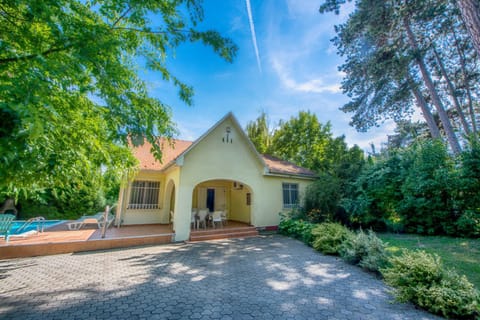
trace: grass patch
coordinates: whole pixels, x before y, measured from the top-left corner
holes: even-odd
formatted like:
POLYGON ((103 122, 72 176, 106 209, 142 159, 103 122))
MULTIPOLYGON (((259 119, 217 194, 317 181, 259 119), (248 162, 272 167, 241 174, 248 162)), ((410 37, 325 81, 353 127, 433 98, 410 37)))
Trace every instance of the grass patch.
POLYGON ((464 274, 475 287, 480 291, 480 239, 474 239, 456 238, 440 236, 424 236, 413 234, 404 234, 378 233, 377 236, 387 243, 387 250, 395 254, 400 252, 402 248, 413 250, 420 249, 430 253, 435 253, 441 257, 445 267, 454 269, 460 274, 464 274))

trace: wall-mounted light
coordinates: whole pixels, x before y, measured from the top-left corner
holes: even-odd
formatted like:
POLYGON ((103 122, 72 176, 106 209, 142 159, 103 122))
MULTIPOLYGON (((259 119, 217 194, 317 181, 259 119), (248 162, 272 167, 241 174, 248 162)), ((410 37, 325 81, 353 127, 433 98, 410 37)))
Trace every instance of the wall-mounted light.
POLYGON ((222 142, 227 143, 233 143, 233 139, 231 138, 230 137, 231 130, 230 126, 227 126, 225 130, 226 131, 225 135, 226 136, 222 138, 222 142))

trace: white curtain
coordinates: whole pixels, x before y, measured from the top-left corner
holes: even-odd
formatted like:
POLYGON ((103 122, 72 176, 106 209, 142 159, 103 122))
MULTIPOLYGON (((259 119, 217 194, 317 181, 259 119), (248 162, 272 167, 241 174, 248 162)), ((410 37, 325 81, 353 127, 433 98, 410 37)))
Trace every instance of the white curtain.
POLYGON ((197 202, 198 209, 206 209, 206 208, 207 188, 201 187, 202 188, 198 188, 198 192, 197 197, 198 195, 197 202))

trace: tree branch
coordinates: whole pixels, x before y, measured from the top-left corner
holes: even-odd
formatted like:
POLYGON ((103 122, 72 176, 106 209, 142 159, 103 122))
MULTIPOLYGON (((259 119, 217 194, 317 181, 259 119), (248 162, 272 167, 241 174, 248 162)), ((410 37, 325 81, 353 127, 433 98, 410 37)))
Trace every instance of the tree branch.
POLYGON ((74 46, 72 45, 74 44, 70 44, 63 47, 57 48, 51 48, 43 52, 28 55, 13 57, 0 59, 0 65, 5 64, 11 62, 30 60, 40 56, 46 56, 53 53, 67 50, 74 46))
MULTIPOLYGON (((167 31, 151 31, 140 29, 133 28, 129 27, 114 27, 111 29, 118 30, 122 30, 138 32, 142 33, 159 34, 165 34, 169 32, 167 31)), ((183 30, 176 30, 174 31, 183 32, 187 32, 189 31, 183 30)))
POLYGON ((127 10, 112 24, 111 28, 113 28, 131 11, 132 7, 129 6, 127 10))

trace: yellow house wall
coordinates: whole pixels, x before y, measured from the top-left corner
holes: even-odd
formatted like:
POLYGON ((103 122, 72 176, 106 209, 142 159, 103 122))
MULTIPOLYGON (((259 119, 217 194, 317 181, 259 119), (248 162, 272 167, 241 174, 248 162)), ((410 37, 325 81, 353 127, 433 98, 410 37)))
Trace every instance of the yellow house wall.
MULTIPOLYGON (((263 171, 263 166, 248 146, 248 143, 228 117, 227 120, 218 126, 205 137, 192 149, 186 154, 181 169, 180 178, 179 199, 188 199, 188 201, 182 201, 176 208, 178 219, 176 234, 176 240, 183 240, 188 239, 190 228, 190 216, 192 205, 192 194, 194 187, 203 182, 213 180, 223 180, 238 181, 249 187, 253 190, 259 189, 263 180, 261 174, 263 171), (228 137, 232 139, 232 143, 226 143, 221 140, 226 137, 226 127, 231 127, 231 132, 228 137)), ((255 212, 254 203, 250 209, 255 212)))
POLYGON ((256 212, 254 225, 258 227, 269 226, 274 226, 278 225, 280 221, 280 217, 279 213, 284 212, 288 212, 292 209, 283 209, 283 183, 294 183, 298 184, 300 201, 302 202, 304 197, 306 187, 313 181, 309 180, 295 178, 272 176, 265 176, 263 180, 261 191, 252 195, 252 201, 258 204, 258 211, 256 212))
MULTIPOLYGON (((159 205, 160 209, 127 209, 128 202, 130 198, 130 182, 128 185, 127 191, 125 194, 125 206, 121 215, 121 223, 126 225, 139 224, 147 224, 162 223, 162 215, 164 207, 164 197, 162 196, 165 192, 165 177, 162 173, 158 172, 150 171, 139 171, 133 180, 160 181, 160 188, 159 205)), ((123 187, 120 191, 119 204, 119 208, 122 204, 123 198, 123 187)))
POLYGON ((253 193, 248 188, 244 186, 244 188, 240 190, 236 189, 231 190, 231 207, 229 211, 229 219, 246 223, 251 223, 251 207, 246 204, 247 193, 253 193))

